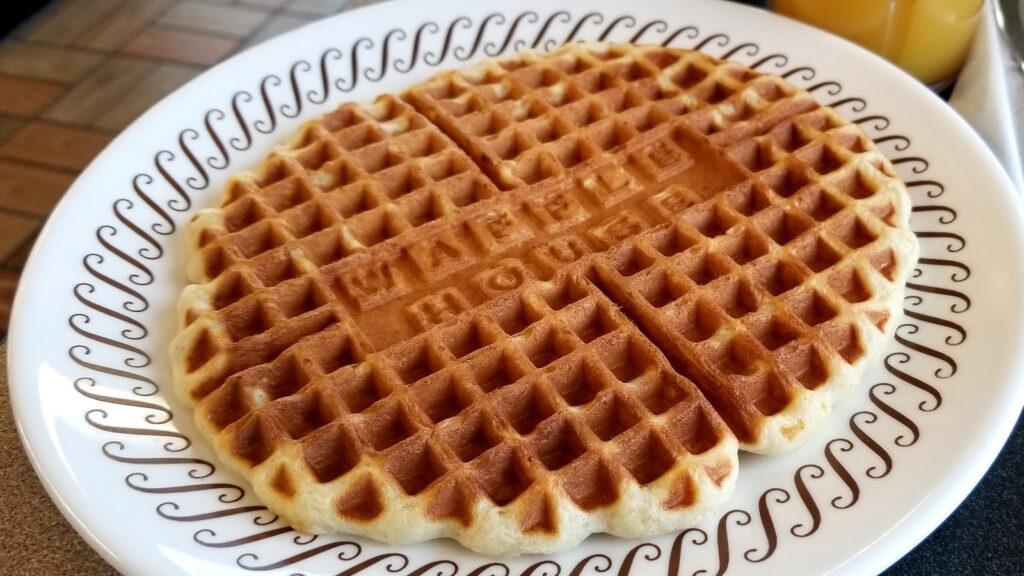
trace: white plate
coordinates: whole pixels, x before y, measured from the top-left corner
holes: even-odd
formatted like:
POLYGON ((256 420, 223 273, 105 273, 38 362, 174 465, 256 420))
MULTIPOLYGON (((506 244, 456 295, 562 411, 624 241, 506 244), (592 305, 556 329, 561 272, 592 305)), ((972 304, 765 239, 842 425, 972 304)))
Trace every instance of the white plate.
POLYGON ((49 492, 82 535, 121 571, 145 575, 203 573, 520 575, 591 574, 865 574, 879 572, 918 542, 957 506, 996 457, 1024 401, 1021 373, 1022 220, 1009 182, 980 140, 944 103, 890 65, 843 41, 763 12, 724 2, 597 1, 553 7, 548 0, 517 2, 515 9, 477 1, 432 3, 409 1, 366 8, 319 22, 232 58, 169 97, 120 135, 81 176, 52 216, 24 273, 10 332, 10 377, 13 402, 28 452, 49 492), (260 507, 241 479, 214 466, 213 455, 195 435, 188 412, 171 398, 165 354, 177 292, 184 279, 179 228, 196 208, 216 203, 229 174, 254 165, 305 118, 325 112, 344 100, 366 100, 413 83, 438 70, 530 46, 546 49, 576 39, 649 42, 696 48, 788 77, 865 128, 908 181, 915 207, 911 225, 921 238, 922 256, 906 302, 907 315, 882 363, 870 371, 858 393, 839 407, 830 426, 795 454, 773 458, 742 457, 739 488, 723 514, 697 529, 644 542, 592 536, 581 547, 554 557, 492 562, 443 541, 395 549, 357 539, 302 536, 260 507))

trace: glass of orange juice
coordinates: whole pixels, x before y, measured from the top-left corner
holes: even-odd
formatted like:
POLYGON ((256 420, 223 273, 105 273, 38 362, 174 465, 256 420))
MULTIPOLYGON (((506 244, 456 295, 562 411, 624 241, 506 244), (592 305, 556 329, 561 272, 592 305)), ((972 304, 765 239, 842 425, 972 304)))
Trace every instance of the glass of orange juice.
POLYGON ((979 19, 984 0, 772 0, 772 10, 825 29, 858 43, 895 63, 938 92, 951 85, 964 60, 979 19))

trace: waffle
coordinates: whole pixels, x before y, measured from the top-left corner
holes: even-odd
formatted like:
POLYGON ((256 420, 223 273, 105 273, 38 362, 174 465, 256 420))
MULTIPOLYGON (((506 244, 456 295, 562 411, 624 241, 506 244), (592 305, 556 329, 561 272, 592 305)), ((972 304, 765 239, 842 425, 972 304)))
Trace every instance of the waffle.
POLYGON ((222 459, 246 476, 263 502, 301 531, 355 533, 394 544, 448 537, 489 556, 547 552, 571 547, 593 532, 643 538, 695 525, 720 509, 736 484, 739 450, 770 454, 793 449, 822 426, 836 401, 850 393, 893 329, 918 246, 907 226, 910 200, 892 167, 860 129, 782 79, 691 51, 658 47, 577 44, 546 55, 530 52, 435 77, 398 95, 383 95, 371 104, 348 103, 305 125, 256 170, 232 178, 221 207, 200 211, 188 226, 190 281, 178 303, 179 332, 172 345, 175 388, 222 459))

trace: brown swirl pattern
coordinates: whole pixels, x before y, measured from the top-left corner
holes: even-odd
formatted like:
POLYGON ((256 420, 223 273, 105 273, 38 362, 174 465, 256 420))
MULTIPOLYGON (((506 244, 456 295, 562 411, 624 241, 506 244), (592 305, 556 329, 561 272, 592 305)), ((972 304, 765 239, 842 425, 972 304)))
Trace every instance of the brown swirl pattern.
MULTIPOLYGON (((285 569, 296 575, 308 559, 333 554, 339 574, 381 573, 450 576, 520 575, 649 574, 655 561, 667 559, 667 574, 726 574, 735 563, 763 563, 792 541, 816 534, 825 524, 823 509, 847 510, 858 503, 863 489, 898 466, 897 451, 910 448, 921 438, 921 419, 942 406, 942 386, 959 368, 950 350, 966 341, 968 331, 956 320, 971 308, 971 298, 959 287, 971 277, 971 267, 956 259, 968 241, 954 231, 958 212, 941 201, 946 186, 931 179, 909 180, 923 256, 908 290, 905 321, 896 332, 896 349, 883 359, 887 377, 867 388, 868 406, 849 417, 847 435, 830 439, 823 448, 823 464, 807 463, 794 470, 790 482, 764 488, 754 507, 726 510, 711 533, 695 527, 676 534, 668 545, 641 541, 617 558, 598 552, 574 563, 545 559, 524 567, 498 562, 438 559, 418 566, 403 552, 374 553, 355 542, 298 534, 245 495, 244 487, 216 481, 214 463, 190 456, 191 438, 178 431, 150 367, 151 329, 138 318, 151 307, 146 292, 157 279, 149 264, 166 256, 166 242, 193 206, 193 194, 208 189, 212 174, 230 169, 234 154, 268 142, 282 118, 298 118, 307 104, 316 105, 341 96, 363 82, 377 83, 393 72, 406 73, 419 66, 453 65, 481 54, 491 57, 528 47, 548 50, 576 40, 641 41, 696 49, 771 71, 801 85, 842 112, 855 115, 868 112, 871 104, 863 98, 843 95, 844 86, 836 80, 815 81, 818 73, 809 66, 790 66, 791 57, 775 53, 764 55, 758 43, 738 42, 722 32, 707 34, 694 24, 674 28, 662 19, 642 21, 633 16, 557 10, 545 15, 530 11, 513 14, 493 13, 477 21, 463 15, 446 22, 425 22, 411 30, 392 29, 379 38, 360 37, 346 47, 329 47, 312 60, 296 60, 282 76, 269 74, 233 95, 223 108, 211 108, 193 120, 198 124, 166 137, 177 146, 155 152, 151 165, 128 179, 129 195, 112 202, 112 221, 95 229, 96 247, 80 261, 87 279, 70 289, 83 308, 66 320, 78 339, 67 354, 83 371, 73 388, 93 405, 82 417, 88 424, 112 437, 101 446, 102 454, 128 471, 122 481, 127 488, 154 496, 156 519, 192 525, 194 542, 203 547, 237 550, 236 565, 255 572, 285 569), (874 455, 874 463, 863 470, 852 466, 848 454, 860 446, 874 455), (925 328, 947 331, 941 351, 920 340, 925 328), (129 438, 144 438, 159 444, 165 456, 129 447, 129 438), (894 398, 906 394, 923 396, 914 410, 901 409, 894 398), (698 565, 693 550, 711 548, 717 566, 698 565), (828 478, 837 478, 845 488, 837 493, 822 488, 828 478), (883 423, 894 423, 900 432, 892 438, 882 435, 883 423), (749 535, 758 545, 740 550, 734 543, 749 535), (185 495, 210 492, 212 499, 195 501, 185 495), (98 382, 119 393, 96 393, 98 382), (925 283, 924 277, 941 277, 941 283, 925 283), (196 151, 205 148, 215 152, 207 157, 196 151)), ((903 171, 922 176, 931 169, 927 159, 909 154, 913 143, 907 136, 887 133, 892 122, 885 115, 869 114, 855 119, 903 171)))

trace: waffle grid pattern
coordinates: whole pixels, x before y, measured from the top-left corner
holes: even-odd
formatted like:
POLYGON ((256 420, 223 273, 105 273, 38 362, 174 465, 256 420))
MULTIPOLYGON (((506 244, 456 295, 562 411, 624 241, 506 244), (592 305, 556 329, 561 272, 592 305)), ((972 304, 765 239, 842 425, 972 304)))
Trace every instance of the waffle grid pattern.
MULTIPOLYGON (((353 469, 361 458, 375 459, 388 475, 380 479, 409 498, 423 493, 424 507, 437 517, 469 524, 479 497, 499 507, 518 499, 523 531, 554 532, 559 514, 552 493, 565 494, 582 510, 591 511, 614 503, 627 474, 640 487, 661 479, 673 501, 663 504, 673 508, 693 505, 697 489, 692 474, 731 475, 732 458, 711 452, 708 471, 669 472, 679 462, 729 444, 730 434, 692 384, 672 371, 666 361, 591 284, 567 277, 546 294, 528 290, 498 300, 438 332, 429 333, 383 352, 367 354, 351 336, 334 329, 294 347, 270 363, 239 373, 209 395, 205 402, 213 427, 227 429, 231 452, 257 467, 284 443, 295 443, 319 483, 330 483, 353 469)), ((363 519, 364 507, 383 508, 382 496, 369 496, 360 488, 342 494, 334 507, 350 521, 363 519)), ((297 489, 288 472, 278 472, 274 482, 277 492, 290 493, 297 489)))
POLYGON ((788 200, 758 183, 691 210, 669 227, 640 235, 598 258, 589 277, 611 296, 675 362, 678 369, 699 384, 740 439, 767 453, 788 447, 796 436, 804 435, 803 423, 787 420, 781 438, 769 434, 765 420, 799 404, 797 397, 825 386, 849 386, 857 380, 836 377, 861 361, 883 337, 892 312, 878 306, 877 298, 889 299, 896 288, 893 228, 864 206, 845 204, 821 188, 809 187, 788 200), (814 207, 814 216, 799 209, 800 204, 814 207))
POLYGON ((782 80, 692 52, 659 48, 576 46, 545 56, 529 54, 438 77, 397 97, 386 96, 369 105, 348 104, 308 125, 257 172, 234 178, 222 208, 199 213, 189 228, 197 256, 179 306, 177 390, 197 408, 197 421, 223 455, 251 478, 262 500, 302 529, 359 533, 396 543, 450 535, 476 550, 500 554, 561 549, 598 530, 629 536, 659 533, 698 522, 728 497, 737 472, 736 447, 769 453, 790 449, 822 425, 833 403, 848 393, 890 329, 917 246, 906 227, 908 200, 891 167, 860 131, 782 80))

